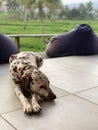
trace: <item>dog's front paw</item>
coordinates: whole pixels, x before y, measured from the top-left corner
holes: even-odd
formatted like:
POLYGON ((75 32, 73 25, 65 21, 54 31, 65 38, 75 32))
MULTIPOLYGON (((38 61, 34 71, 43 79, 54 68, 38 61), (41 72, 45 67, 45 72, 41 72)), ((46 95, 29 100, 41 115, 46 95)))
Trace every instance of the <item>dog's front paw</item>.
POLYGON ((41 108, 39 104, 32 104, 33 110, 33 112, 40 112, 41 110, 41 108))
POLYGON ((33 113, 32 112, 32 108, 31 104, 27 102, 27 104, 26 102, 23 106, 24 113, 29 114, 33 113))

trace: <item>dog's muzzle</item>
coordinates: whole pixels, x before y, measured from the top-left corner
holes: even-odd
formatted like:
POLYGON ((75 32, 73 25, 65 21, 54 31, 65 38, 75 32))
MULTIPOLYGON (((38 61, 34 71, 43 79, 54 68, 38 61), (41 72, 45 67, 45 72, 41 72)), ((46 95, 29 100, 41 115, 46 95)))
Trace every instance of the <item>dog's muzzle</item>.
POLYGON ((53 93, 49 93, 49 94, 46 98, 45 96, 45 100, 51 101, 52 100, 56 99, 56 95, 53 93))
POLYGON ((56 95, 53 93, 49 93, 48 96, 40 95, 39 96, 45 100, 50 101, 54 100, 55 98, 56 100, 56 95))

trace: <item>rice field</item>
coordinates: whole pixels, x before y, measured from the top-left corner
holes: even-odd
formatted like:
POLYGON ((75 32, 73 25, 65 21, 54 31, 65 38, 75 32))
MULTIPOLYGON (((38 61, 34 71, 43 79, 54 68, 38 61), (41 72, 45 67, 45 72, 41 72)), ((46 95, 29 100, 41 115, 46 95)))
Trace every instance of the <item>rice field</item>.
MULTIPOLYGON (((76 25, 81 24, 89 24, 93 29, 95 33, 98 33, 98 21, 85 20, 81 21, 75 20, 57 20, 52 23, 50 21, 46 20, 45 19, 44 28, 44 33, 47 34, 61 34, 67 32, 76 27, 76 25)), ((43 33, 41 31, 41 22, 38 20, 31 20, 33 21, 28 21, 27 23, 27 27, 28 28, 24 29, 24 23, 20 22, 11 22, 7 23, 4 21, 5 22, 1 21, 0 22, 0 32, 4 34, 39 34, 43 33)), ((44 43, 42 38, 34 38, 28 37, 30 38, 25 37, 27 38, 21 38, 20 41, 20 51, 28 51, 41 52, 45 50, 46 46, 46 44, 44 43)), ((49 38, 48 41, 50 38, 49 36, 49 38)), ((12 40, 14 40, 13 38, 12 40)))

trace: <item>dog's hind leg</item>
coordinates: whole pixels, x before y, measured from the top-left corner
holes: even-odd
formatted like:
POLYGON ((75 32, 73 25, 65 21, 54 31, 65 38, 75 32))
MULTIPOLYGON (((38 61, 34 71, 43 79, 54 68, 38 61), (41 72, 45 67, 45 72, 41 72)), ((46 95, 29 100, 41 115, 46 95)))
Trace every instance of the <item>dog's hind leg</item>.
POLYGON ((29 102, 28 100, 23 94, 21 90, 17 84, 15 87, 15 92, 23 107, 24 112, 28 114, 32 113, 32 106, 29 102))
POLYGON ((40 112, 41 111, 41 107, 38 103, 38 96, 35 92, 33 95, 32 93, 32 99, 31 100, 33 111, 34 112, 40 112))

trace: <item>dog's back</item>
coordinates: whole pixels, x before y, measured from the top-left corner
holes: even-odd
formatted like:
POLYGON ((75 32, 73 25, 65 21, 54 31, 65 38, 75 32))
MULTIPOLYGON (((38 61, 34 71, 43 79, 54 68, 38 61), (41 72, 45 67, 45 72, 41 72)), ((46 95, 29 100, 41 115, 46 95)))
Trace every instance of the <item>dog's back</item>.
POLYGON ((10 64, 10 74, 11 78, 15 83, 19 83, 23 78, 24 77, 32 72, 34 68, 38 68, 37 69, 41 66, 43 61, 41 57, 37 55, 34 54, 36 53, 30 52, 21 52, 21 53, 14 55, 11 56, 9 60, 10 64))

